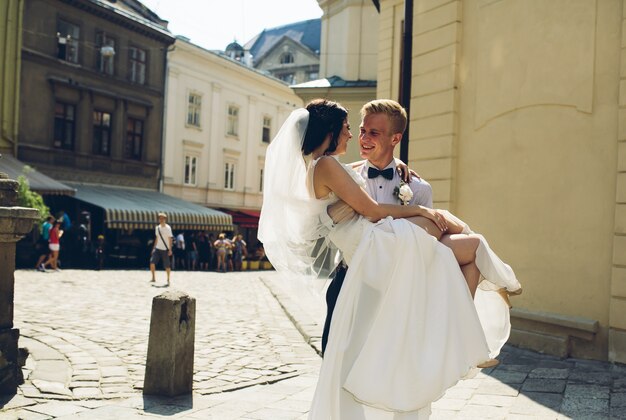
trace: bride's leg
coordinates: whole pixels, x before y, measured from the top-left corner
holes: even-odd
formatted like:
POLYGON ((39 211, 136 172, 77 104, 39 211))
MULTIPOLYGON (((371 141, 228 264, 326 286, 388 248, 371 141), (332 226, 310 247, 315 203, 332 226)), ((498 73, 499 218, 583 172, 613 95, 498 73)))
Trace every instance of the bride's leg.
POLYGON ((459 234, 444 234, 440 241, 452 250, 460 266, 472 296, 473 297, 480 281, 480 272, 477 267, 475 262, 476 258, 476 251, 479 245, 479 239, 473 235, 459 234))
POLYGON ((421 216, 417 216, 415 217, 407 218, 407 220, 419 226, 432 236, 439 240, 442 238, 443 233, 432 220, 421 216))
POLYGON ((480 281, 480 274, 481 274, 476 265, 475 262, 472 262, 467 264, 460 266, 462 272, 464 276, 471 294, 472 298, 474 298, 476 290, 480 281))

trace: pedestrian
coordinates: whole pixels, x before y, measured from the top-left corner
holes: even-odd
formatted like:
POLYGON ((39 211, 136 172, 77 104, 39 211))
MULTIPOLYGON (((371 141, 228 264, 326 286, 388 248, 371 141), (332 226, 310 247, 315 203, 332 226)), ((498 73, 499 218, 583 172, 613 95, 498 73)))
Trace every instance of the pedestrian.
POLYGON ((95 252, 96 264, 96 270, 101 270, 104 268, 105 254, 105 247, 104 236, 102 235, 98 235, 97 240, 97 244, 95 252))
POLYGON ((50 268, 56 271, 60 271, 58 264, 60 248, 60 239, 63 235, 64 230, 61 230, 61 220, 57 219, 52 227, 49 232, 49 244, 50 256, 43 265, 44 271, 46 266, 50 266, 50 268))
POLYGON ((166 222, 168 216, 164 213, 158 213, 159 224, 155 228, 155 238, 150 260, 151 282, 155 282, 155 276, 156 264, 162 261, 167 277, 167 286, 171 285, 170 284, 171 260, 172 254, 173 236, 171 228, 166 222))
POLYGON ((227 251, 229 244, 225 238, 225 233, 220 233, 217 240, 213 243, 216 250, 217 260, 217 271, 226 272, 226 259, 227 251))
POLYGON ((199 269, 204 271, 208 270, 210 254, 210 245, 204 232, 200 232, 198 238, 197 246, 198 248, 198 253, 199 269))
POLYGON ((243 257, 247 255, 247 245, 243 238, 242 234, 237 234, 234 238, 232 247, 233 255, 233 263, 235 271, 241 271, 242 267, 243 257))
POLYGON ((52 227, 55 221, 54 217, 49 214, 45 221, 42 225, 41 235, 38 241, 37 247, 40 251, 40 255, 35 266, 38 271, 45 271, 44 262, 49 258, 51 254, 49 248, 49 234, 52 227))
POLYGON ((184 234, 185 233, 181 232, 176 236, 176 240, 174 248, 174 269, 185 269, 186 266, 185 261, 185 250, 186 246, 185 241, 184 234))
POLYGON ((208 236, 209 256, 209 263, 208 270, 212 271, 216 269, 216 252, 214 244, 215 240, 214 234, 210 233, 208 236))
POLYGON ((191 233, 191 234, 187 244, 186 243, 187 261, 187 269, 190 270, 195 271, 197 266, 198 260, 198 243, 197 236, 195 232, 191 233))

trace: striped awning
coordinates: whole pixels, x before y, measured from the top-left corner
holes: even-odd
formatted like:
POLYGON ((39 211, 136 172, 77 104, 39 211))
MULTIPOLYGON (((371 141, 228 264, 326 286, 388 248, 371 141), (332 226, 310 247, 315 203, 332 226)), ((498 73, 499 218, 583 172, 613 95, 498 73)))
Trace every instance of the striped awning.
POLYGON ((23 175, 28 181, 30 189, 42 195, 74 195, 75 190, 68 186, 47 176, 12 156, 7 154, 2 154, 0 157, 0 172, 8 173, 9 179, 17 180, 19 176, 23 175))
POLYGON ((193 230, 232 231, 233 227, 231 215, 155 191, 104 186, 96 186, 77 184, 71 184, 76 190, 75 199, 103 208, 105 212, 105 223, 107 228, 114 229, 151 229, 158 224, 158 213, 163 212, 167 214, 167 223, 175 230, 193 230))

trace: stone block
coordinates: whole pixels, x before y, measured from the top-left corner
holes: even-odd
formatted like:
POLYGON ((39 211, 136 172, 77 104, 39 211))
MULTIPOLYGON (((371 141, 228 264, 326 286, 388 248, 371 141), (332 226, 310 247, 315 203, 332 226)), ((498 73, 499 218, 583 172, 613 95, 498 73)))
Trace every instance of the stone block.
POLYGON ((626 331, 623 331, 611 328, 609 331, 609 359, 611 362, 622 363, 626 363, 626 331))
POLYGON ((440 68, 454 64, 456 64, 458 50, 456 44, 452 44, 435 50, 427 52, 423 54, 413 58, 413 73, 418 75, 427 73, 440 68))
POLYGON ((409 160, 417 160, 431 158, 438 158, 449 157, 453 155, 454 135, 444 135, 446 136, 441 136, 415 140, 412 139, 409 144, 409 160))
POLYGON ((618 143, 618 171, 626 171, 626 142, 622 141, 618 143))
POLYGON ((455 89, 451 89, 446 91, 440 92, 430 95, 413 98, 411 102, 411 116, 417 120, 426 117, 453 112, 455 109, 455 89))
POLYGON ((458 37, 460 24, 455 22, 434 30, 413 37, 413 53, 418 55, 444 47, 452 44, 456 44, 458 37))
POLYGON ((461 6, 460 1, 453 1, 445 5, 417 15, 414 17, 413 32, 415 35, 427 32, 454 22, 460 21, 461 15, 461 6))
POLYGON ((626 108, 620 108, 618 111, 618 140, 626 140, 626 108))
POLYGON ((415 165, 413 168, 417 172, 426 180, 433 179, 431 180, 440 179, 449 179, 452 175, 452 158, 443 158, 441 159, 427 159, 415 161, 415 165))
POLYGON ((626 204, 616 204, 615 215, 615 228, 614 226, 615 233, 626 234, 626 204))
POLYGON ((558 379, 549 379, 538 378, 534 379, 527 379, 522 386, 522 391, 536 392, 557 393, 561 393, 564 391, 566 384, 566 380, 558 379))
POLYGON ((182 292, 176 291, 169 291, 153 298, 148 347, 143 393, 149 395, 173 396, 191 393, 193 382, 194 347, 195 331, 195 299, 182 292))
POLYGON ((611 295, 615 297, 619 297, 626 298, 626 268, 620 267, 612 267, 611 290, 611 295))
POLYGON ((616 298, 611 298, 610 303, 609 321, 610 327, 619 329, 626 330, 626 301, 622 299, 616 298))
POLYGON ((18 196, 17 193, 18 186, 18 182, 15 180, 8 179, 4 177, 7 174, 2 174, 0 177, 0 206, 4 206, 9 207, 17 205, 17 200, 18 196))
POLYGON ((442 115, 425 118, 418 120, 412 120, 410 123, 410 134, 411 138, 428 138, 436 136, 453 135, 455 128, 455 123, 456 119, 454 113, 450 113, 442 115))
POLYGON ((620 80, 619 85, 619 105, 622 106, 626 106, 626 80, 620 80))
POLYGON ((433 191, 433 201, 439 202, 446 201, 452 201, 451 193, 452 187, 452 181, 448 179, 442 180, 429 180, 433 191))
POLYGON ((412 97, 427 95, 456 88, 456 75, 457 67, 454 63, 425 74, 416 74, 417 69, 413 68, 413 80, 411 88, 412 97))
POLYGON ((613 259, 613 263, 617 265, 626 265, 626 236, 619 236, 615 235, 614 237, 613 254, 614 252, 613 259))
POLYGON ((617 203, 622 203, 626 204, 626 173, 618 173, 617 177, 616 198, 617 203))
POLYGON ((562 357, 566 357, 568 354, 568 339, 564 337, 537 333, 513 328, 508 343, 525 348, 562 357))

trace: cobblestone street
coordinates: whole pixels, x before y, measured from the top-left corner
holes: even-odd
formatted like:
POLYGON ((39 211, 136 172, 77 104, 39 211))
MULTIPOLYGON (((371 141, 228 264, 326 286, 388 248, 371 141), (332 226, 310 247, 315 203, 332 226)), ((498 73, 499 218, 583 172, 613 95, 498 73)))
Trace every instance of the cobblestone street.
MULTIPOLYGON (((141 393, 146 357, 152 298, 166 290, 163 282, 165 273, 157 272, 157 284, 150 283, 148 271, 65 271, 45 273, 23 270, 16 272, 15 326, 21 330, 20 346, 30 350, 24 371, 27 380, 16 396, 0 398, 0 419, 124 419, 162 417, 197 419, 305 419, 313 394, 320 362, 319 339, 325 308, 321 296, 295 283, 284 281, 273 272, 215 273, 193 272, 172 272, 172 289, 182 290, 196 298, 196 335, 193 396, 173 398, 145 397, 141 393)), ((591 419, 626 418, 626 368, 621 365, 570 359, 564 360, 506 346, 499 367, 481 370, 472 378, 461 381, 433 405, 433 419, 463 418, 544 419, 587 418, 591 419)))

